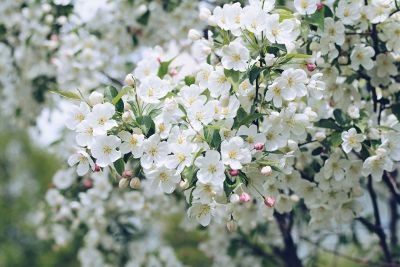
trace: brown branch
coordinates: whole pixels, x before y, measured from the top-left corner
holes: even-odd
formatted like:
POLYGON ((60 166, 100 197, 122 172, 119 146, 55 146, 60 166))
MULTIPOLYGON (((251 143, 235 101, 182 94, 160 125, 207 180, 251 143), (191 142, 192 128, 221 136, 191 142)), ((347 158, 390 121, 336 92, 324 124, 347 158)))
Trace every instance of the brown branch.
POLYGON ((285 267, 303 267, 302 263, 297 254, 297 248, 293 240, 291 233, 292 228, 293 224, 293 214, 280 214, 277 212, 275 212, 274 215, 283 238, 284 244, 284 248, 282 252, 282 258, 285 263, 285 267))
POLYGON ((396 202, 400 205, 400 193, 396 183, 392 176, 387 172, 385 171, 383 175, 383 180, 388 187, 392 195, 396 202))
POLYGON ((369 231, 373 232, 378 236, 380 245, 381 247, 386 260, 386 262, 391 263, 392 261, 392 256, 386 242, 386 235, 382 227, 379 209, 377 202, 377 196, 375 191, 373 187, 372 178, 370 175, 368 178, 368 182, 367 186, 370 196, 372 203, 375 221, 374 225, 364 218, 358 218, 358 220, 364 224, 369 231))

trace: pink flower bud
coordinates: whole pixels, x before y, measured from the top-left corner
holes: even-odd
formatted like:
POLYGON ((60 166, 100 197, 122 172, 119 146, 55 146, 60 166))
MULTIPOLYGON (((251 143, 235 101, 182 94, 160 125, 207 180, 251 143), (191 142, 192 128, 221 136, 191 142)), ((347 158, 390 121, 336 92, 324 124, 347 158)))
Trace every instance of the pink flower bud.
POLYGON ((95 164, 94 171, 95 172, 100 172, 101 170, 101 169, 99 165, 95 164))
POLYGON ((235 176, 239 175, 239 170, 235 169, 231 169, 233 170, 229 170, 229 173, 231 176, 235 176))
POLYGON ((240 202, 244 203, 250 201, 250 195, 244 192, 240 195, 239 199, 240 201, 240 202))
POLYGON ((87 189, 91 188, 93 185, 93 183, 91 179, 85 179, 83 182, 83 186, 87 189))
POLYGON ((267 166, 269 165, 265 166, 261 169, 261 173, 266 176, 270 176, 271 175, 273 171, 271 167, 272 166, 267 166))
POLYGON ((261 143, 257 143, 254 145, 254 149, 259 151, 262 150, 263 150, 264 146, 265 145, 261 143))
POLYGON ((129 178, 133 176, 133 174, 132 170, 124 170, 122 174, 122 177, 127 178, 129 178))
POLYGON ((324 5, 323 3, 317 3, 317 11, 321 11, 319 10, 323 9, 324 5))
POLYGON ((157 56, 156 59, 158 63, 161 63, 161 59, 160 56, 157 56))
POLYGON ((275 202, 275 198, 271 197, 264 197, 264 204, 268 207, 270 208, 274 206, 275 202))
POLYGON ((315 65, 317 64, 311 63, 307 63, 307 66, 306 64, 308 71, 310 71, 311 72, 315 70, 317 66, 315 65))
POLYGON ((170 75, 172 76, 176 76, 178 73, 176 69, 171 69, 169 72, 170 75))

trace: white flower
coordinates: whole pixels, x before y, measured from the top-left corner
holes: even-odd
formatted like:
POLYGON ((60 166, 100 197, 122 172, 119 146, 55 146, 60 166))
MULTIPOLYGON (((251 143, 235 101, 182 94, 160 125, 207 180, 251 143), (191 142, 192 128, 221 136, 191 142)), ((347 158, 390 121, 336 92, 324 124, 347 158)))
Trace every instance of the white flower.
POLYGON ((383 78, 390 75, 395 76, 398 72, 398 71, 394 63, 394 58, 392 53, 383 53, 385 54, 381 54, 377 55, 376 59, 377 73, 378 77, 383 78))
POLYGON ((335 11, 336 11, 336 16, 341 19, 342 23, 346 25, 349 25, 354 24, 355 21, 359 20, 361 16, 360 11, 360 7, 357 2, 351 4, 346 1, 339 1, 338 5, 335 11))
POLYGON ((143 142, 143 148, 144 154, 140 159, 141 164, 143 168, 147 169, 151 168, 152 164, 154 163, 157 165, 161 165, 163 161, 164 162, 169 151, 167 142, 160 142, 160 136, 157 134, 151 135, 148 139, 143 142))
POLYGON ((150 77, 143 80, 137 90, 137 94, 141 100, 145 102, 146 103, 156 104, 160 102, 160 98, 164 97, 169 91, 169 87, 168 83, 164 80, 162 80, 157 76, 150 76, 150 77))
POLYGON ((145 170, 146 178, 153 180, 153 184, 157 186, 164 192, 169 194, 173 192, 180 181, 181 179, 180 175, 174 170, 169 169, 162 165, 152 170, 145 170))
POLYGON ((335 153, 331 155, 329 159, 326 160, 323 169, 320 170, 323 171, 325 179, 329 179, 333 176, 334 177, 336 181, 340 181, 344 179, 345 175, 345 171, 350 167, 350 164, 348 160, 340 158, 340 154, 336 151, 335 153))
POLYGON ((296 97, 296 91, 291 87, 287 87, 286 84, 285 80, 279 77, 279 78, 275 79, 273 83, 268 87, 268 90, 265 95, 265 99, 266 101, 270 101, 272 100, 275 107, 280 107, 282 106, 282 102, 283 100, 290 101, 294 100, 296 97))
POLYGON ((202 63, 199 67, 199 70, 196 75, 196 81, 198 84, 200 88, 204 89, 208 88, 208 85, 209 77, 211 73, 214 69, 212 66, 206 63, 202 63))
POLYGON ((193 84, 189 86, 183 86, 180 91, 179 94, 180 98, 180 102, 186 107, 190 107, 196 102, 205 103, 207 99, 208 98, 204 95, 200 95, 204 90, 199 88, 199 86, 193 84))
POLYGON ((93 171, 95 166, 95 165, 89 154, 84 151, 85 150, 80 150, 68 157, 68 163, 71 167, 72 166, 78 163, 77 170, 78 175, 81 176, 85 175, 89 170, 90 167, 93 171))
POLYGON ((342 22, 340 21, 336 21, 336 22, 330 17, 326 17, 324 21, 324 31, 323 36, 325 36, 329 37, 329 40, 339 45, 343 45, 343 44, 345 40, 345 28, 342 22))
POLYGON ((97 159, 96 160, 96 164, 100 166, 101 167, 105 167, 109 165, 117 160, 121 157, 121 152, 117 150, 117 149, 121 143, 121 141, 118 137, 114 136, 98 136, 100 137, 96 137, 94 142, 91 148, 92 156, 97 159))
POLYGON ((215 207, 215 206, 214 202, 208 204, 204 204, 200 203, 196 202, 198 203, 192 203, 192 205, 188 210, 188 216, 191 218, 195 218, 197 222, 201 224, 203 226, 208 226, 210 223, 212 214, 215 207))
POLYGON ((242 125, 240 126, 236 135, 238 136, 242 136, 242 135, 246 136, 244 139, 245 142, 247 147, 252 150, 253 149, 255 144, 265 144, 266 140, 266 138, 264 134, 257 131, 257 126, 253 124, 249 127, 242 125))
POLYGON ((244 142, 242 138, 236 136, 232 138, 228 141, 226 140, 221 143, 221 149, 222 161, 225 165, 229 165, 232 169, 241 169, 243 164, 249 163, 251 160, 251 155, 250 151, 246 148, 244 148, 244 142))
POLYGON ((199 131, 202 127, 202 125, 207 125, 213 121, 214 111, 214 110, 213 106, 211 102, 209 102, 205 105, 198 101, 196 101, 187 111, 187 115, 190 122, 190 124, 193 128, 194 130, 199 131))
POLYGON ((79 107, 74 105, 70 107, 70 112, 69 110, 68 115, 65 121, 66 126, 71 130, 75 130, 77 126, 85 120, 88 113, 89 115, 90 111, 90 107, 84 102, 81 102, 79 107))
POLYGON ((384 170, 391 172, 393 168, 393 161, 389 159, 387 155, 387 151, 383 148, 378 148, 376 151, 376 155, 371 156, 366 159, 363 164, 362 174, 365 176, 371 175, 374 180, 377 181, 381 181, 384 170))
POLYGON ((353 149, 357 152, 361 151, 362 147, 361 141, 362 142, 364 141, 366 137, 362 134, 358 134, 355 128, 352 128, 347 131, 342 132, 341 137, 343 141, 342 146, 343 150, 347 153, 348 153, 353 149))
POLYGON ((299 32, 294 29, 294 23, 290 19, 286 19, 281 22, 279 22, 279 15, 277 14, 273 14, 268 17, 267 26, 266 31, 265 29, 265 34, 267 38, 271 43, 275 43, 284 44, 287 46, 296 39, 298 33, 299 32))
POLYGON ((222 67, 217 67, 215 71, 211 72, 208 82, 208 88, 212 97, 217 97, 224 93, 226 93, 230 91, 231 85, 224 73, 224 68, 222 67))
POLYGON ((317 0, 294 0, 294 6, 299 14, 304 15, 309 15, 315 13, 315 12, 317 9, 317 0))
POLYGON ((282 96, 287 97, 285 98, 293 100, 292 98, 294 94, 295 91, 298 97, 306 96, 307 92, 307 88, 305 84, 307 83, 308 79, 307 80, 307 75, 305 71, 301 69, 295 69, 291 68, 284 71, 283 72, 280 77, 279 80, 280 85, 286 90, 288 90, 288 92, 283 92, 282 96))
POLYGON ((220 185, 216 185, 212 183, 202 183, 198 181, 195 188, 192 193, 193 197, 193 199, 197 202, 205 204, 210 203, 212 202, 215 196, 221 193, 222 189, 222 182, 220 185))
POLYGON ((264 31, 267 27, 267 20, 268 14, 267 12, 260 9, 260 7, 252 6, 246 6, 243 13, 242 14, 242 18, 243 24, 247 30, 259 36, 263 30, 264 31))
POLYGON ((197 177, 200 182, 204 184, 211 183, 217 185, 221 185, 225 179, 225 175, 224 173, 225 169, 223 164, 220 159, 220 155, 218 151, 210 150, 205 153, 205 156, 197 158, 193 164, 200 169, 197 173, 197 177))
POLYGON ((117 135, 121 138, 122 142, 121 147, 120 145, 120 150, 122 154, 132 153, 133 158, 139 158, 142 156, 143 152, 143 147, 142 147, 144 139, 144 136, 139 129, 134 129, 133 133, 131 133, 126 131, 122 131, 117 135))
MULTIPOLYGON (((89 96, 89 102, 91 106, 92 106, 103 103, 104 99, 104 95, 103 94, 96 91, 92 92, 89 96)), ((82 103, 84 103, 83 101, 82 103)))
POLYGON ((177 173, 181 173, 185 167, 190 167, 188 166, 192 165, 193 157, 194 146, 193 146, 189 144, 178 145, 174 144, 169 146, 172 153, 172 155, 167 156, 166 163, 165 161, 165 166, 170 169, 177 169, 177 173))
POLYGON ((371 58, 374 56, 375 52, 373 48, 368 46, 366 46, 363 44, 356 44, 350 56, 351 62, 351 66, 354 70, 358 70, 360 65, 366 69, 367 70, 369 70, 373 68, 374 64, 373 60, 371 58))
POLYGON ((112 118, 115 113, 115 106, 108 102, 103 104, 98 104, 94 106, 92 112, 87 116, 87 120, 89 123, 93 128, 93 133, 95 136, 99 135, 103 135, 107 133, 107 131, 116 126, 117 126, 117 122, 114 120, 112 118))
POLYGON ((247 68, 247 61, 249 60, 250 56, 248 49, 242 45, 238 42, 231 42, 228 46, 224 46, 222 49, 222 57, 221 62, 225 69, 232 69, 238 71, 245 71, 247 68))
POLYGON ((59 189, 66 189, 70 187, 76 179, 76 175, 73 173, 73 169, 69 169, 65 170, 60 170, 54 175, 52 180, 54 185, 59 189))
POLYGON ((76 141, 78 144, 79 145, 84 147, 86 146, 90 148, 93 143, 95 139, 94 133, 94 129, 92 125, 87 121, 85 120, 80 124, 78 125, 76 130, 77 132, 76 141))
POLYGON ((159 68, 160 64, 157 60, 153 60, 145 58, 138 62, 137 66, 134 71, 134 75, 137 79, 142 80, 151 77, 156 76, 159 68))
POLYGON ((390 132, 383 135, 382 136, 382 147, 384 147, 387 152, 388 155, 395 161, 400 161, 400 133, 396 132, 390 132))

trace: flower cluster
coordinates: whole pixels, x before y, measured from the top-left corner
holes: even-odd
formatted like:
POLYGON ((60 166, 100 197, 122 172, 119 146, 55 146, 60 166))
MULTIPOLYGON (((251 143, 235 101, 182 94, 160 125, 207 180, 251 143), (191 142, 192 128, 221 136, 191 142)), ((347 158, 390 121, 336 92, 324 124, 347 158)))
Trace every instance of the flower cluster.
MULTIPOLYGON (((295 215, 301 217, 296 225, 300 239, 301 232, 335 229, 353 222, 356 218, 379 236, 387 261, 391 261, 390 254, 382 243, 386 242, 379 229, 380 219, 376 219, 376 228, 363 216, 367 213, 379 214, 374 186, 384 187, 379 182, 383 179, 394 198, 398 198, 396 182, 392 183, 400 158, 400 99, 398 66, 399 48, 393 40, 399 37, 399 8, 395 2, 383 0, 369 2, 340 0, 332 4, 321 4, 314 0, 294 1, 294 10, 276 5, 274 0, 251 1, 244 8, 240 3, 226 4, 211 11, 205 8, 200 10, 200 18, 209 25, 205 31, 190 30, 188 36, 192 40, 191 55, 196 64, 190 70, 177 64, 178 58, 161 58, 158 53, 148 53, 126 77, 125 86, 118 90, 110 85, 104 92, 95 91, 89 95, 68 94, 81 103, 70 110, 67 127, 76 131, 76 142, 80 148, 69 160, 81 177, 93 171, 110 172, 117 177, 120 188, 134 187, 139 181, 148 183, 153 190, 184 197, 188 205, 187 215, 203 226, 210 226, 214 239, 207 243, 219 247, 229 247, 229 238, 217 238, 222 224, 231 232, 239 226, 241 231, 234 237, 248 243, 246 236, 258 231, 264 233, 266 221, 276 220, 279 227, 274 228, 285 236, 285 245, 293 243, 291 235, 295 215), (374 205, 363 205, 360 200, 366 191, 370 194, 374 205)), ((262 265, 258 259, 238 256, 243 265, 262 265)), ((230 259, 220 254, 220 266, 228 263, 230 259)), ((294 266, 299 266, 296 257, 291 257, 294 266)), ((209 251, 211 257, 218 256, 209 251)))

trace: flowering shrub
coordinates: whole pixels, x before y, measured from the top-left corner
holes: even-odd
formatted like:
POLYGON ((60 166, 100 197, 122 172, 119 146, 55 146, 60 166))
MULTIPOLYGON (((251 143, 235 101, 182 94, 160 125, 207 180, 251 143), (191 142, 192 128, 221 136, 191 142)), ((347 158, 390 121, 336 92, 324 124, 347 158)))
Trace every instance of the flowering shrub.
MULTIPOLYGON (((394 1, 338 1, 322 4, 314 0, 294 1, 294 9, 274 5, 275 1, 252 1, 244 7, 237 3, 216 7, 212 13, 207 9, 200 10, 200 18, 209 24, 203 33, 193 29, 189 31, 196 68, 192 73, 184 74, 185 68, 174 67, 174 59, 164 60, 152 53, 138 63, 133 73, 126 76, 124 87, 117 89, 111 85, 103 92, 96 91, 87 96, 59 91, 63 95, 81 102, 72 108, 66 123, 68 128, 75 131, 79 150, 69 158, 69 164, 76 167, 79 177, 92 172, 108 172, 116 177, 121 188, 135 187, 140 182, 149 183, 149 195, 160 190, 166 194, 185 195, 188 216, 215 233, 207 243, 216 247, 227 247, 237 239, 246 245, 219 259, 225 264, 235 257, 245 265, 265 264, 266 259, 241 258, 248 248, 255 255, 267 256, 272 251, 281 257, 287 266, 302 266, 293 237, 313 243, 305 233, 321 233, 359 222, 378 237, 385 263, 396 262, 396 242, 389 248, 380 215, 375 186, 389 191, 393 200, 392 212, 396 214, 400 197, 395 179, 400 158, 398 62, 399 48, 393 40, 399 37, 399 8, 394 1), (279 240, 263 239, 262 233, 280 231, 283 237, 283 249, 279 240), (226 225, 229 231, 239 229, 234 237, 219 237, 220 225, 226 225), (250 238, 255 235, 261 241, 270 244, 269 248, 258 247, 250 238), (362 205, 365 190, 370 195, 373 205, 362 205), (372 211, 374 223, 364 215, 372 211)), ((207 252, 217 258, 218 249, 207 252)), ((390 232, 396 236, 396 226, 390 232)))

